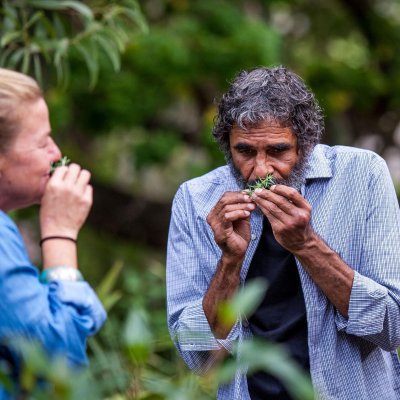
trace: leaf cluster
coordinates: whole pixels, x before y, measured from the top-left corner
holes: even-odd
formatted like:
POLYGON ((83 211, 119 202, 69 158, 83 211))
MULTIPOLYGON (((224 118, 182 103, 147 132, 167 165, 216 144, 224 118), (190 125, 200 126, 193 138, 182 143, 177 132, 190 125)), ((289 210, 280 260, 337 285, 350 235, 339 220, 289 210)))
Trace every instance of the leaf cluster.
POLYGON ((250 184, 247 188, 246 191, 250 196, 254 193, 256 189, 269 189, 275 182, 272 174, 268 174, 263 178, 258 178, 254 184, 250 184))
POLYGON ((53 163, 52 164, 50 170, 50 174, 52 174, 55 170, 57 168, 61 166, 65 166, 69 165, 71 161, 67 156, 63 156, 61 159, 53 163))
POLYGON ((32 73, 39 82, 43 85, 47 71, 46 67, 51 66, 55 69, 58 83, 65 86, 69 83, 72 56, 77 57, 86 64, 89 74, 90 87, 93 88, 99 78, 99 58, 105 56, 110 62, 115 72, 121 68, 121 54, 130 40, 136 26, 143 32, 148 28, 136 0, 121 0, 112 2, 98 1, 87 4, 80 1, 70 0, 27 0, 13 1, 5 0, 0 11, 0 67, 20 70, 27 74, 32 73))

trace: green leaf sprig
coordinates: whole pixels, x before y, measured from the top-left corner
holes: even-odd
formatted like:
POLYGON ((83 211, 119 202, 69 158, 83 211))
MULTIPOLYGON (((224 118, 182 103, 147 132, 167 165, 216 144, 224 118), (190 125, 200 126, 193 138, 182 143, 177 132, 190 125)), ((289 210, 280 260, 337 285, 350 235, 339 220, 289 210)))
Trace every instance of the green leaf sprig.
POLYGON ((258 178, 254 184, 250 185, 245 189, 246 193, 250 196, 252 196, 255 190, 260 188, 261 189, 269 189, 273 184, 274 186, 275 182, 272 174, 268 174, 263 178, 258 178))
POLYGON ((53 174, 56 168, 60 167, 61 166, 65 166, 69 165, 71 161, 67 156, 63 156, 60 160, 57 161, 52 163, 50 169, 50 174, 53 174))

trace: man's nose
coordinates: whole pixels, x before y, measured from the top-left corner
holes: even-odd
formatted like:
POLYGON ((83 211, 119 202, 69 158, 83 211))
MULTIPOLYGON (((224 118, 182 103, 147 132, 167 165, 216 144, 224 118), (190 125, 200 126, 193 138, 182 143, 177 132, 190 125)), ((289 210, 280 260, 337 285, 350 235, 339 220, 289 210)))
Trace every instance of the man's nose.
POLYGON ((255 179, 259 178, 263 178, 269 174, 273 174, 274 170, 273 167, 266 156, 262 157, 257 157, 255 161, 254 171, 255 179))

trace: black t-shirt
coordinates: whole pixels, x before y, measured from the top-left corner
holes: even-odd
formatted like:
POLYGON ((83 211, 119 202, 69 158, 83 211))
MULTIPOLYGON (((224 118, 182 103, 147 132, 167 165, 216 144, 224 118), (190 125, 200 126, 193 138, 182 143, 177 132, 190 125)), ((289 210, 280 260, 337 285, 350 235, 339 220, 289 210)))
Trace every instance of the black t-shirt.
MULTIPOLYGON (((268 284, 268 289, 261 304, 249 319, 249 326, 254 336, 284 345, 291 355, 305 370, 309 370, 309 359, 307 339, 307 325, 305 304, 299 276, 294 257, 290 252, 285 249, 275 240, 270 223, 264 218, 262 235, 249 269, 246 281, 259 277, 265 278, 268 284)), ((292 399, 285 389, 281 382, 265 372, 257 372, 247 378, 250 396, 252 400, 288 400, 292 399)))

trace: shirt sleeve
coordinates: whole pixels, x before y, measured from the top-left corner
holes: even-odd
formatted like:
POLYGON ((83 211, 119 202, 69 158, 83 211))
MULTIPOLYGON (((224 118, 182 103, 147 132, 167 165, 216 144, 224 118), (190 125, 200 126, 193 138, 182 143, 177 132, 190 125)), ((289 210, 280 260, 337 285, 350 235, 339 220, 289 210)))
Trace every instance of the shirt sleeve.
POLYGON ((238 338, 240 322, 236 322, 226 339, 216 339, 212 332, 202 306, 203 298, 208 289, 209 282, 203 271, 206 267, 203 262, 210 263, 215 262, 215 267, 218 260, 211 256, 213 251, 209 248, 209 261, 203 247, 206 240, 198 225, 194 213, 187 212, 182 187, 177 192, 173 203, 168 242, 167 261, 167 301, 168 325, 171 336, 183 358, 190 368, 200 373, 206 372, 215 362, 213 350, 225 348, 228 352, 232 351, 234 341, 238 338))
POLYGON ((102 325, 106 318, 105 310, 91 287, 85 282, 54 281, 49 284, 40 284, 38 277, 38 269, 31 264, 22 239, 14 223, 3 213, 0 218, 0 291, 2 298, 0 305, 0 339, 22 337, 39 341, 51 355, 60 354, 64 355, 72 365, 87 365, 86 346, 86 340, 88 336, 94 334, 102 325))
POLYGON ((339 330, 343 330, 349 334, 363 337, 385 350, 390 351, 397 349, 400 345, 400 246, 400 214, 398 202, 391 178, 385 162, 378 157, 372 165, 372 171, 369 189, 369 199, 367 220, 364 238, 359 244, 362 248, 362 256, 359 269, 355 273, 350 299, 348 320, 338 313, 336 317, 336 323, 339 330))

